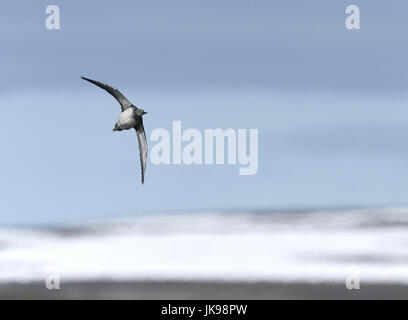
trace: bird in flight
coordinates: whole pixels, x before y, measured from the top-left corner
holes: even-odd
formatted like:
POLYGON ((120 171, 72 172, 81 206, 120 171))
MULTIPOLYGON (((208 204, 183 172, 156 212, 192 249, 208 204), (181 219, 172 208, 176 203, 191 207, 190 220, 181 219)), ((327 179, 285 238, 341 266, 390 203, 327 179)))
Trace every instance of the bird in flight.
POLYGON ((144 183, 144 177, 146 169, 147 153, 148 148, 147 143, 145 132, 144 130, 142 116, 147 113, 142 109, 135 106, 117 89, 107 84, 102 83, 85 77, 81 77, 81 78, 94 84, 105 90, 110 94, 118 101, 121 106, 121 113, 118 120, 115 124, 113 131, 117 131, 128 130, 134 128, 136 132, 138 140, 141 166, 142 184, 144 183))

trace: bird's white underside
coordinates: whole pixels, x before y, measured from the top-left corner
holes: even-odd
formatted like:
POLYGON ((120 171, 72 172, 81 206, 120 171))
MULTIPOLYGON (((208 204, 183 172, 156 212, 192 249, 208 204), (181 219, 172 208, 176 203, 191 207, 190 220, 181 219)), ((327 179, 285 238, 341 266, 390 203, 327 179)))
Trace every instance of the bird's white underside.
POLYGON ((132 128, 136 126, 137 122, 133 116, 133 111, 130 107, 129 109, 127 109, 120 114, 118 121, 120 128, 123 129, 127 130, 132 128))

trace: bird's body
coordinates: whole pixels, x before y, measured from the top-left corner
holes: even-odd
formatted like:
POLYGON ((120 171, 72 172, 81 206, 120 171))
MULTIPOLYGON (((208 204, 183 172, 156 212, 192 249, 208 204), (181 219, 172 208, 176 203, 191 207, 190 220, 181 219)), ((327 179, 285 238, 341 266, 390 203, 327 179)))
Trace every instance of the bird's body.
POLYGON ((118 121, 117 121, 113 130, 116 131, 128 130, 135 127, 140 122, 142 118, 140 118, 142 117, 137 115, 137 110, 136 108, 132 106, 127 109, 120 114, 118 121))
POLYGON ((113 131, 117 131, 128 130, 133 128, 136 130, 139 146, 140 160, 141 164, 142 178, 142 183, 144 183, 144 177, 146 168, 147 154, 147 142, 144 129, 143 123, 142 116, 147 113, 142 109, 138 108, 131 103, 121 94, 119 90, 109 85, 101 83, 100 82, 83 77, 81 78, 94 84, 104 89, 109 93, 120 103, 122 112, 121 113, 118 120, 115 124, 113 131))

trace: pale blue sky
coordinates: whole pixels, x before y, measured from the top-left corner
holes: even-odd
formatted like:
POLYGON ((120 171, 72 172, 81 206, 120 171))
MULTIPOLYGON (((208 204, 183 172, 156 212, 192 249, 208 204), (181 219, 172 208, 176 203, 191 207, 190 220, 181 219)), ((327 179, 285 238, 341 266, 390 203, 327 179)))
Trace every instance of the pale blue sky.
POLYGON ((395 1, 387 5, 382 1, 352 1, 361 9, 361 31, 347 31, 344 26, 346 1, 219 1, 170 1, 120 1, 120 5, 114 2, 86 1, 3 1, 0 7, 0 69, 0 116, 3 121, 0 131, 1 156, 0 161, 0 224, 18 224, 72 222, 160 211, 363 205, 406 205, 408 146, 407 77, 406 2, 395 1), (134 132, 114 134, 111 130, 120 110, 115 100, 100 89, 80 80, 80 74, 117 86, 131 101, 147 110, 145 125, 148 136, 154 128, 171 128, 173 120, 181 120, 184 128, 259 128, 259 170, 256 176, 239 177, 237 166, 154 166, 149 162, 144 187, 140 182, 137 142, 134 132), (61 12, 61 31, 50 31, 45 28, 45 7, 50 4, 59 4, 61 12))

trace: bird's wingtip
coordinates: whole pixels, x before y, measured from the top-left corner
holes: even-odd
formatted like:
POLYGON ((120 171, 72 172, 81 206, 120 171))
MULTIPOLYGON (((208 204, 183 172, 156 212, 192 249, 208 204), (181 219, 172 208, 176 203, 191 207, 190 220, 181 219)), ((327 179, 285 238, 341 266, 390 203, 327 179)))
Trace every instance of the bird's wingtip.
POLYGON ((95 81, 91 79, 83 76, 81 76, 82 79, 90 82, 91 82, 95 81))

